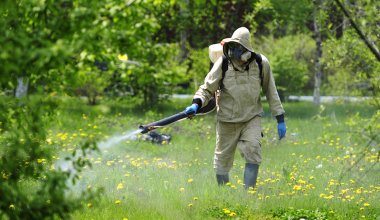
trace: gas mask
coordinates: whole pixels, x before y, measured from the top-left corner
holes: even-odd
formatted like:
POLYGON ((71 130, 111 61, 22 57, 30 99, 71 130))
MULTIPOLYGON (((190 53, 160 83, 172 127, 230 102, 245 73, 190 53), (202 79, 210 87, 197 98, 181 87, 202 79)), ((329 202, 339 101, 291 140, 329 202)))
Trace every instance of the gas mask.
POLYGON ((245 63, 249 60, 251 56, 251 52, 249 51, 244 47, 240 44, 235 42, 229 42, 227 46, 227 55, 228 57, 234 65, 235 66, 244 66, 245 63))

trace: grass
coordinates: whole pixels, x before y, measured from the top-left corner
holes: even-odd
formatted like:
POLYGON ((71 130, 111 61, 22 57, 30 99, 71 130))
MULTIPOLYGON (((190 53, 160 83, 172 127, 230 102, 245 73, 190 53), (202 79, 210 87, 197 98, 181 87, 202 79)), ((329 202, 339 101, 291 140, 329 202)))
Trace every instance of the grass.
MULTIPOLYGON (((309 103, 283 103, 286 111, 287 135, 286 140, 278 141, 275 120, 268 115, 268 106, 264 103, 266 115, 263 119, 264 138, 263 143, 263 163, 260 168, 258 186, 254 191, 243 191, 242 178, 244 162, 236 151, 234 166, 230 174, 231 185, 223 187, 217 186, 212 166, 215 141, 215 114, 198 117, 173 124, 157 131, 166 134, 171 134, 173 138, 169 145, 159 145, 137 140, 128 140, 113 146, 99 154, 92 155, 93 168, 85 171, 75 190, 91 187, 101 187, 105 190, 100 201, 86 204, 84 209, 75 213, 72 219, 222 219, 226 218, 253 219, 288 219, 306 216, 310 219, 379 219, 380 207, 379 162, 375 159, 377 152, 365 151, 365 160, 355 166, 351 166, 362 153, 363 143, 354 138, 353 127, 346 124, 349 120, 358 118, 357 128, 361 126, 376 110, 366 103, 337 103, 325 105, 323 109, 319 109, 309 103)), ((176 100, 158 107, 159 114, 155 111, 141 111, 132 104, 125 101, 116 102, 104 100, 102 105, 93 107, 87 106, 77 100, 69 99, 63 102, 58 112, 59 120, 50 131, 51 144, 59 149, 59 154, 72 152, 79 141, 88 137, 95 137, 100 140, 104 140, 113 135, 133 131, 140 125, 165 117, 182 110, 191 101, 187 100, 176 100)))

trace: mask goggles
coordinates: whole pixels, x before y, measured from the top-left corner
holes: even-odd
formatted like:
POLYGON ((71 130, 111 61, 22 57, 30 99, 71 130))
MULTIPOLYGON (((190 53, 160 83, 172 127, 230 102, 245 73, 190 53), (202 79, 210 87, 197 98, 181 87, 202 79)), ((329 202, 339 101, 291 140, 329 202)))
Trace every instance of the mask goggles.
POLYGON ((247 52, 247 49, 240 44, 235 42, 231 42, 226 45, 227 47, 227 56, 232 60, 234 60, 238 61, 242 60, 242 55, 247 52))

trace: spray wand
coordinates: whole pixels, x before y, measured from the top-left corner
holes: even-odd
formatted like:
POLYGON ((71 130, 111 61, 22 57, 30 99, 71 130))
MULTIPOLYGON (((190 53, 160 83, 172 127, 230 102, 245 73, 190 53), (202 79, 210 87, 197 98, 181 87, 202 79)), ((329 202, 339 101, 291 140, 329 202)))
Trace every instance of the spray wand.
MULTIPOLYGON (((152 123, 145 125, 140 125, 139 128, 140 129, 142 134, 144 134, 157 128, 166 126, 175 122, 183 120, 190 117, 184 111, 179 113, 178 113, 168 117, 152 123)), ((198 110, 198 111, 196 115, 201 115, 206 114, 211 112, 215 109, 216 105, 216 103, 215 98, 212 98, 207 105, 198 110)))

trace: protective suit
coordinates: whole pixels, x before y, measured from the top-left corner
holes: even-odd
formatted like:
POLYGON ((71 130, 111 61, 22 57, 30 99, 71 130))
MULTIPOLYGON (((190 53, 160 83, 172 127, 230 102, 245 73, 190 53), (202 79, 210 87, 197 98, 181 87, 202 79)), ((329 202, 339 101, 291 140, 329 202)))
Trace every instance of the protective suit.
POLYGON ((221 184, 228 182, 228 174, 233 164, 235 149, 238 147, 247 164, 246 165, 245 175, 252 171, 257 176, 250 179, 245 180, 246 186, 254 187, 257 177, 258 167, 262 161, 261 154, 261 140, 262 136, 261 119, 263 110, 260 99, 261 87, 268 101, 272 115, 277 117, 277 119, 283 120, 284 112, 275 84, 268 60, 265 56, 261 55, 262 61, 262 72, 263 78, 261 79, 258 65, 255 61, 247 62, 247 58, 253 51, 250 41, 250 34, 247 28, 242 27, 236 30, 233 34, 231 38, 224 39, 223 51, 228 60, 228 68, 222 81, 222 56, 217 60, 205 79, 203 84, 194 95, 193 102, 201 106, 205 106, 216 92, 217 106, 216 143, 214 161, 214 168, 216 172, 218 183, 221 184), (223 84, 223 88, 219 90, 221 84, 223 84), (250 166, 253 170, 247 170, 250 166))

